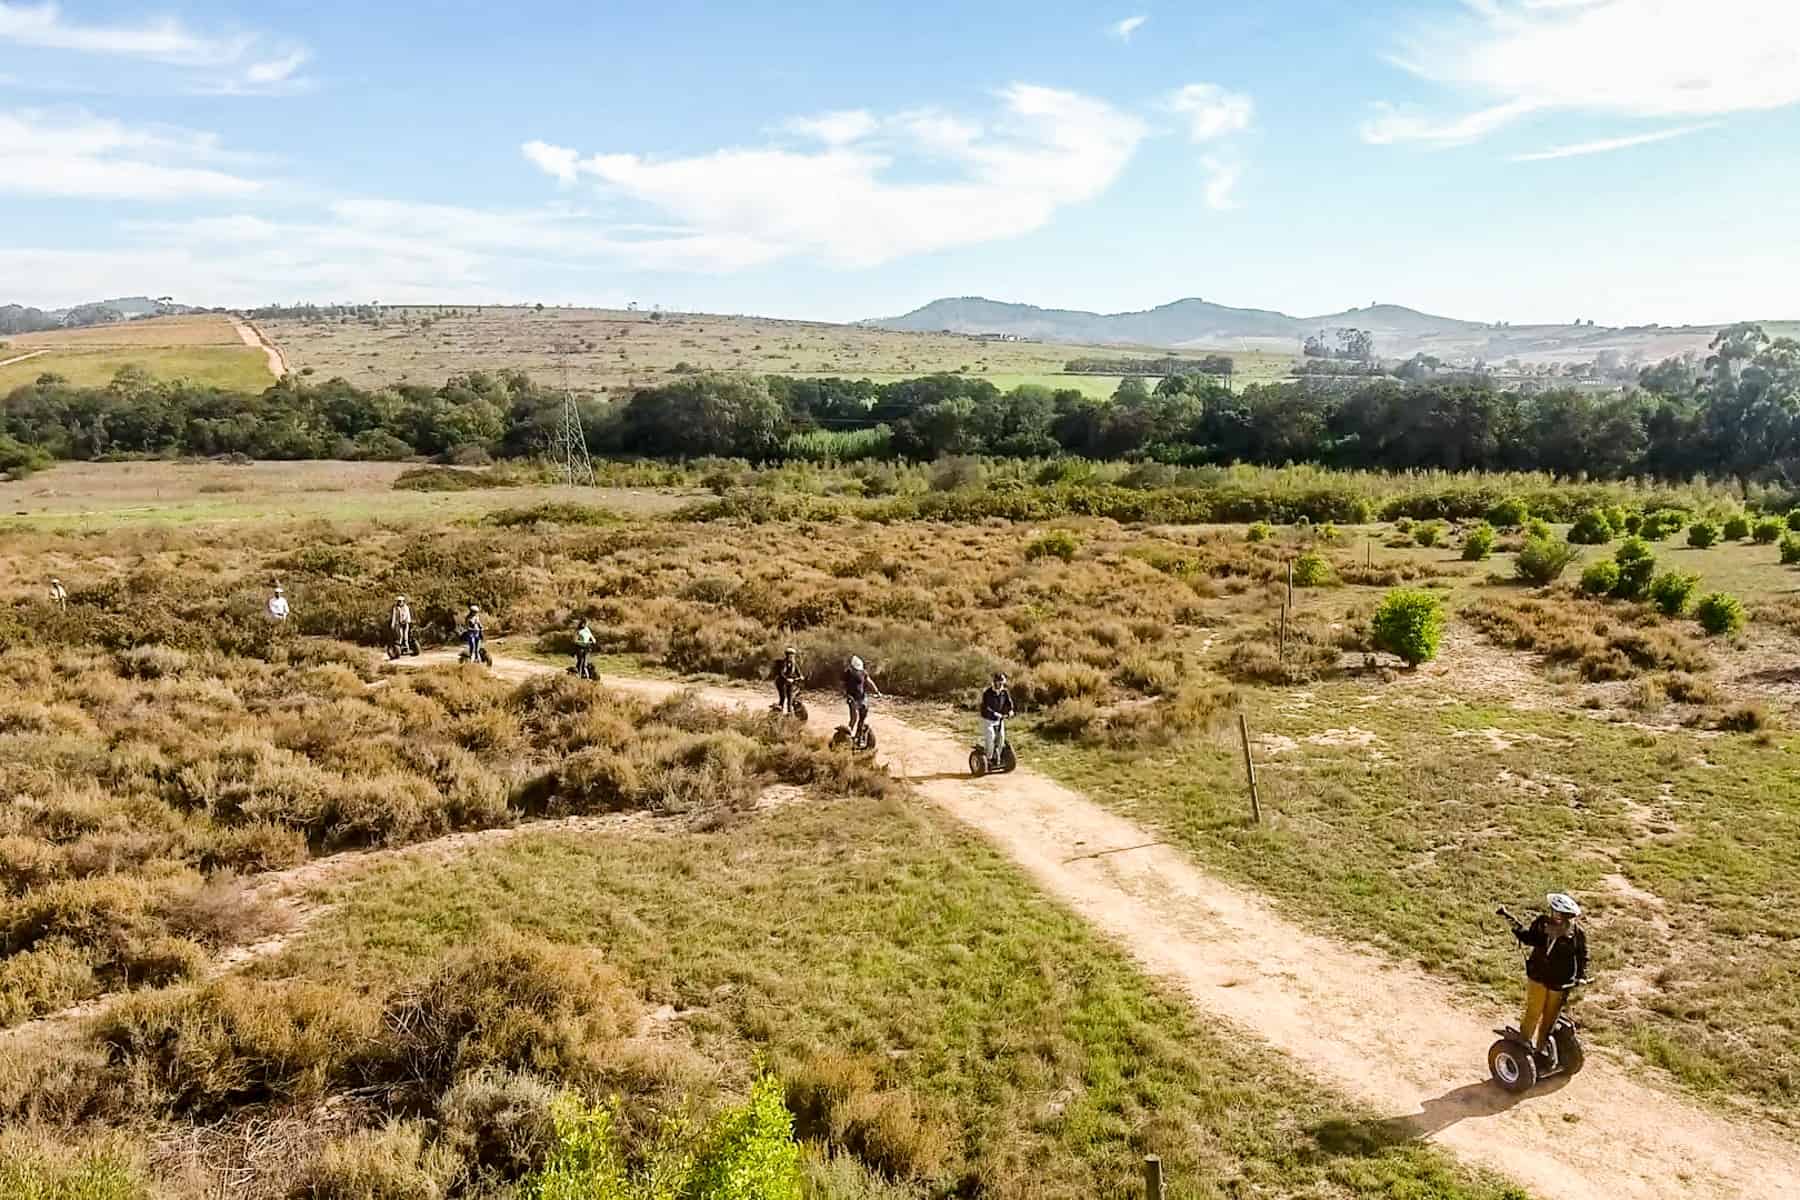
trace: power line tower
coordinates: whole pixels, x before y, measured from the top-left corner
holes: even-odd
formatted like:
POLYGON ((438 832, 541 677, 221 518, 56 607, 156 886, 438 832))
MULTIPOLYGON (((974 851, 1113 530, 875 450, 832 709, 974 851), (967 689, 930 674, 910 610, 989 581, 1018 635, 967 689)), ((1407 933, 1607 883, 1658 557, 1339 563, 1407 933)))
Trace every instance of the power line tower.
POLYGON ((557 439, 557 451, 564 483, 571 487, 579 485, 593 486, 596 481, 581 419, 569 382, 567 357, 568 351, 565 347, 562 353, 563 404, 557 439))

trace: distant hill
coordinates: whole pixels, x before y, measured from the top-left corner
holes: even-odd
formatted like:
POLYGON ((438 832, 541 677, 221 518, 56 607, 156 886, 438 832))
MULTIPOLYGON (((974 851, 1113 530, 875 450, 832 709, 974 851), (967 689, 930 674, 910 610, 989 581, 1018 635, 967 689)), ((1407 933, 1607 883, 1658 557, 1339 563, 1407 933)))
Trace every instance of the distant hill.
POLYGON ((1109 314, 1000 302, 978 297, 942 298, 901 316, 861 322, 867 326, 898 331, 1004 335, 1080 345, 1138 345, 1157 348, 1295 351, 1308 336, 1351 327, 1371 333, 1377 354, 1405 358, 1422 351, 1449 362, 1488 361, 1590 361, 1608 351, 1626 360, 1650 361, 1703 349, 1716 331, 1713 327, 1641 326, 1621 329, 1574 323, 1517 326, 1444 317, 1389 303, 1308 317, 1296 317, 1270 310, 1232 307, 1196 298, 1182 299, 1144 311, 1109 314))
POLYGON ((203 310, 164 299, 136 296, 90 302, 62 309, 43 310, 14 303, 0 305, 0 334, 22 334, 64 328, 79 328, 152 316, 185 314, 203 310))

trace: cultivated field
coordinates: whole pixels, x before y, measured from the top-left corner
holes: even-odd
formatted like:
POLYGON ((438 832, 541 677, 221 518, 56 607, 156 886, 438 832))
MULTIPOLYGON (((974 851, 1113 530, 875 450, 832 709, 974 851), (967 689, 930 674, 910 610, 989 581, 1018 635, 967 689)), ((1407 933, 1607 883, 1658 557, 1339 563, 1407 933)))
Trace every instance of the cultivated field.
MULTIPOLYGON (((565 361, 574 387, 618 392, 666 382, 683 369, 898 379, 942 371, 988 378, 1004 390, 1025 381, 1110 395, 1119 380, 1061 374, 1068 360, 1089 355, 1116 357, 1138 353, 1131 348, 981 341, 956 335, 900 333, 853 326, 696 314, 652 314, 604 310, 463 307, 447 309, 388 309, 380 325, 352 320, 271 319, 261 324, 295 369, 321 379, 339 376, 365 386, 405 381, 436 383, 458 372, 521 369, 540 379, 559 380, 565 361)), ((1292 356, 1255 352, 1239 354, 1240 382, 1279 377, 1292 364, 1292 356)))
POLYGON ((52 372, 82 386, 108 383, 122 366, 137 366, 157 378, 187 378, 225 388, 259 392, 274 382, 263 352, 245 345, 232 321, 221 314, 150 318, 73 330, 62 330, 6 337, 0 353, 0 364, 0 394, 52 372))
POLYGON ((180 480, 187 492, 156 520, 14 521, 0 527, 0 778, 9 796, 0 842, 0 1070, 0 1195, 31 1177, 88 1180, 83 1197, 214 1196, 536 1195, 576 1144, 622 1155, 622 1171, 743 1165, 721 1133, 768 1071, 799 1136, 810 1197, 1127 1195, 1145 1152, 1164 1156, 1176 1197, 1776 1196, 1799 1181, 1795 942, 1800 932, 1800 804, 1794 792, 1800 574, 1769 545, 1656 543, 1658 563, 1739 593, 1756 616, 1743 634, 1718 639, 1645 603, 1581 598, 1570 585, 1599 546, 1547 590, 1513 581, 1514 535, 1479 562, 1398 527, 1125 526, 1104 520, 869 523, 844 514, 750 525, 601 510, 610 494, 496 488, 453 513, 392 488, 387 468, 324 464, 346 509, 296 520, 194 512, 210 476, 244 471, 263 495, 307 486, 309 467, 62 467, 31 480, 96 513, 180 480), (1519 966, 1493 905, 1529 906, 1555 886, 1585 903, 1598 983, 1577 1002, 1595 1061, 1563 1088, 1514 1104, 1483 1084, 1487 1032, 1517 1001, 1519 966), (788 641, 803 651, 820 730, 837 719, 828 689, 844 657, 861 652, 895 702, 877 710, 881 765, 854 761, 761 716, 766 666, 788 641), (1014 675, 1024 772, 976 782, 962 777, 973 693, 996 665, 1014 675), (1452 613, 1438 659, 1412 671, 1371 646, 1369 612, 1396 583, 1438 593, 1452 613), (410 594, 430 647, 447 639, 463 604, 482 604, 499 665, 486 673, 435 651, 396 670, 380 654, 387 602, 410 594), (609 680, 590 687, 561 673, 575 616, 593 618, 609 680), (1237 713, 1252 731, 1265 820, 1248 822, 1237 713), (273 634, 256 614, 277 577, 294 597, 294 628, 273 634), (1327 571, 1298 589, 1281 647, 1286 568, 1305 554, 1327 571), (66 613, 42 601, 51 573, 72 589, 66 613))

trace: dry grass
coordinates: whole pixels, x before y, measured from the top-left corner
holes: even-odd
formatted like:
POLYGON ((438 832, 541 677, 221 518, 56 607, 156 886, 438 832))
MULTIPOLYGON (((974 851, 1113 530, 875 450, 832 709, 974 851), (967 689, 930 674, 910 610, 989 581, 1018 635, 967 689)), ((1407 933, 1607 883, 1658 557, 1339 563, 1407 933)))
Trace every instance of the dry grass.
POLYGON ((7 337, 13 349, 7 354, 50 348, 84 351, 125 348, 192 347, 242 347, 243 343, 230 318, 220 314, 194 314, 141 319, 75 329, 62 329, 7 337))

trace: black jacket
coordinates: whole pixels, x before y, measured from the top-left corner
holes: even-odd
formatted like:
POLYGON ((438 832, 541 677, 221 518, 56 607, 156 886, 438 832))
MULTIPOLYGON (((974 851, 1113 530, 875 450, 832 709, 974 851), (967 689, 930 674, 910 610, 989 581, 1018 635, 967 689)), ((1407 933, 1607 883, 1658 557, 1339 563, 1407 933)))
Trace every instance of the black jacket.
POLYGON ((990 686, 981 694, 980 705, 981 715, 984 720, 992 721, 1012 716, 1015 712, 1014 703, 1009 691, 1000 691, 990 686))
POLYGON ((804 675, 797 661, 790 662, 785 658, 776 661, 774 669, 774 678, 790 682, 802 680, 804 675))
POLYGON ((866 701, 867 697, 868 681, 867 672, 846 668, 843 677, 843 687, 846 697, 860 703, 866 701))
POLYGON ((1588 952, 1583 931, 1578 924, 1573 924, 1567 933, 1553 939, 1548 929, 1548 918, 1540 914, 1528 928, 1515 928, 1515 935, 1519 942, 1533 948, 1527 962, 1527 975, 1530 980, 1558 990, 1567 990, 1588 973, 1588 952))

